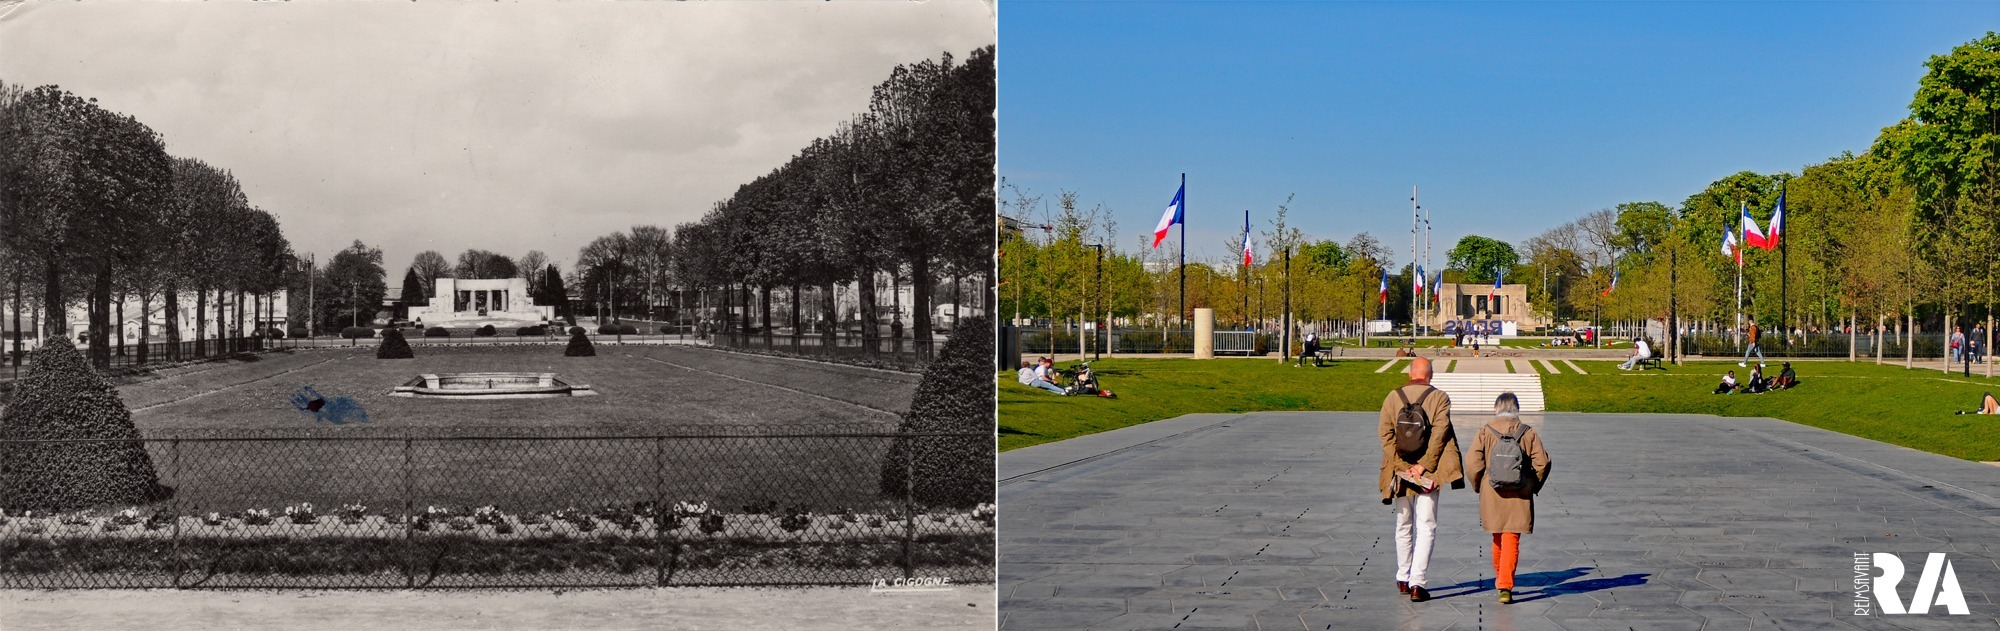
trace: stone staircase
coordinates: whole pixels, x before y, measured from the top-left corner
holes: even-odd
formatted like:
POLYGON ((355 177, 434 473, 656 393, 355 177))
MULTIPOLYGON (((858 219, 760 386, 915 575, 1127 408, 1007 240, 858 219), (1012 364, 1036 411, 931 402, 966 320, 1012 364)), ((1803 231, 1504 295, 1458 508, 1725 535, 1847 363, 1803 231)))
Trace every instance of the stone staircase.
POLYGON ((1455 372, 1435 374, 1430 384, 1450 395, 1454 414, 1491 415, 1494 400, 1501 392, 1513 392, 1519 399, 1522 413, 1539 413, 1545 411, 1544 395, 1539 375, 1532 373, 1474 373, 1455 372))

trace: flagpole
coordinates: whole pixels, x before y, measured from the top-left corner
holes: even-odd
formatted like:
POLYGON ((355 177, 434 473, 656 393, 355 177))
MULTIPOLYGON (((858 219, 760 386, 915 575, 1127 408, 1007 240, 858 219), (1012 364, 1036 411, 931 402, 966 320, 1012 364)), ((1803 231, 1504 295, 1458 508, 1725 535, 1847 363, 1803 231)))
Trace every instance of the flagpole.
POLYGON ((1737 266, 1735 304, 1735 330, 1736 347, 1738 351, 1743 351, 1742 337, 1743 315, 1742 316, 1743 252, 1747 245, 1747 234, 1740 218, 1740 211, 1736 224, 1739 237, 1735 255, 1737 266))
POLYGON ((1180 301, 1178 315, 1182 325, 1186 324, 1187 308, 1185 297, 1186 279, 1185 250, 1185 238, 1187 229, 1185 219, 1186 202, 1184 193, 1185 189, 1185 172, 1181 176, 1181 191, 1182 195, 1181 206, 1177 211, 1181 216, 1179 258, 1180 278, 1179 283, 1180 301))
MULTIPOLYGON (((1412 205, 1412 263, 1411 270, 1415 281, 1420 287, 1422 280, 1417 243, 1418 241, 1419 221, 1418 186, 1413 184, 1412 205)), ((1418 332, 1419 311, 1422 291, 1413 285, 1411 312, 1412 323, 1411 336, 1413 345, 1418 332)))
MULTIPOLYGON (((1789 346, 1790 338, 1787 332, 1789 324, 1788 297, 1788 247, 1782 239, 1778 245, 1781 258, 1781 316, 1778 328, 1779 333, 1784 336, 1784 342, 1789 346)), ((1784 177, 1781 181, 1781 192, 1777 208, 1774 212, 1781 213, 1783 204, 1785 189, 1789 179, 1784 177)), ((1774 232, 1766 237, 1783 239, 1783 235, 1774 232)), ((1783 230, 1782 224, 1776 227, 1783 230)))
MULTIPOLYGON (((1246 321, 1250 321, 1250 313, 1248 309, 1248 292, 1250 259, 1248 255, 1250 227, 1249 210, 1245 210, 1245 234, 1244 238, 1245 248, 1245 255, 1243 264, 1244 280, 1243 303, 1243 316, 1246 321)), ((1253 333, 1256 328, 1252 326, 1253 333)))

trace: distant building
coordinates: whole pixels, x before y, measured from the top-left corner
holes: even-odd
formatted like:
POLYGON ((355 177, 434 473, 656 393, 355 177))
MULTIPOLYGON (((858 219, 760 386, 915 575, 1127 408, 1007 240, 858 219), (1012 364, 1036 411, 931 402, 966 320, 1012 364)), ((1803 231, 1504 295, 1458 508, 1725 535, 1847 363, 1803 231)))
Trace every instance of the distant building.
POLYGON ((1519 334, 1533 328, 1548 326, 1548 319, 1534 315, 1528 297, 1527 284, 1504 284, 1496 290, 1491 284, 1446 283, 1434 288, 1439 299, 1422 320, 1423 324, 1434 331, 1457 330, 1464 328, 1476 328, 1491 331, 1514 331, 1506 334, 1519 334))

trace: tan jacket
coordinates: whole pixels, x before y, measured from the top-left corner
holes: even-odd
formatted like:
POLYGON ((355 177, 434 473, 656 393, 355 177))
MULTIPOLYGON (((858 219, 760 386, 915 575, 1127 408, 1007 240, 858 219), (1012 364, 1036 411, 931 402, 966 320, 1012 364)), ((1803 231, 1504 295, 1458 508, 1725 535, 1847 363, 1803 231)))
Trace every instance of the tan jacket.
MULTIPOLYGON (((1404 461, 1395 448, 1395 420, 1404 403, 1393 391, 1387 395, 1381 410, 1378 431, 1383 451, 1382 465, 1378 484, 1385 504, 1412 491, 1413 487, 1401 482, 1396 473, 1418 464, 1422 464, 1427 476, 1441 486, 1449 484, 1452 489, 1464 488, 1461 453, 1450 419, 1450 400, 1447 394, 1440 390, 1430 394, 1423 404, 1432 426, 1426 451, 1416 462, 1404 461)), ((1431 389, 1428 383, 1412 380, 1399 388, 1412 403, 1416 402, 1425 389, 1431 389)))
POLYGON ((1496 418, 1478 431, 1467 456, 1467 478, 1479 493, 1481 523, 1489 533, 1532 533, 1534 521, 1534 494, 1539 492, 1552 470, 1552 461, 1545 450, 1538 431, 1530 426, 1522 437, 1521 445, 1534 473, 1532 488, 1526 492, 1500 492, 1485 481, 1487 461, 1486 452, 1499 440, 1494 432, 1511 433, 1521 424, 1517 418, 1496 418))

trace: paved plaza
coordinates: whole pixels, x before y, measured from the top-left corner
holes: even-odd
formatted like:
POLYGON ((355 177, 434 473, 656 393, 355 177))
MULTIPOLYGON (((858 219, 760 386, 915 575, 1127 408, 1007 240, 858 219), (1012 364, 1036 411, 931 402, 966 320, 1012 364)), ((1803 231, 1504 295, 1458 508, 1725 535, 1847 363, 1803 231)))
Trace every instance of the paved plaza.
MULTIPOLYGON (((1415 604, 1396 593, 1392 516, 1376 487, 1381 456, 1373 413, 1260 413, 1191 415, 1004 453, 999 464, 1002 629, 1620 629, 2000 629, 2000 467, 1949 458, 1776 420, 1673 415, 1548 414, 1531 417, 1554 460, 1554 472, 1537 505, 1536 533, 1524 537, 1514 605, 1497 605, 1488 545, 1471 490, 1445 491, 1429 583, 1435 600, 1415 604), (1928 552, 1945 552, 1970 608, 1970 615, 1880 616, 1852 616, 1854 560, 1854 553, 1895 552, 1908 566, 1898 592, 1910 601, 1928 552)), ((1487 419, 1457 417, 1462 448, 1487 419)))

